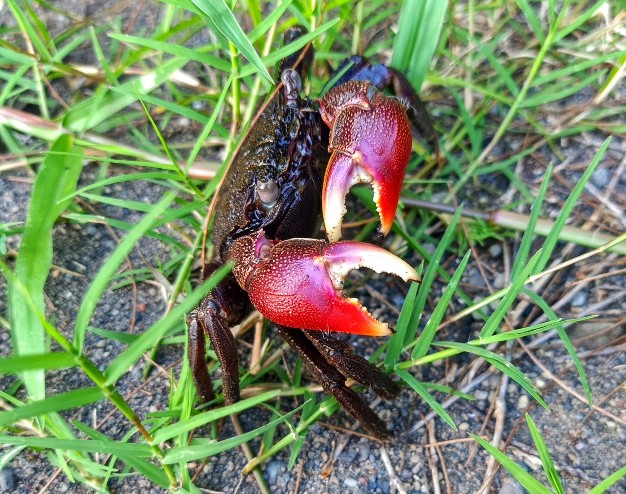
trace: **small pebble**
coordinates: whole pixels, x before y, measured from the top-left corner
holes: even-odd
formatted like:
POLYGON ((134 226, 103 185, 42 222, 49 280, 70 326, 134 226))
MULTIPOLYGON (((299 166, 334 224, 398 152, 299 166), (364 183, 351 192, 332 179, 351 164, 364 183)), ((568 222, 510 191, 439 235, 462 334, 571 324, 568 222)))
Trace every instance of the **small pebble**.
POLYGON ((508 479, 503 482, 498 494, 522 494, 525 492, 522 488, 519 483, 511 479, 508 479))
POLYGON ((591 181, 596 187, 601 188, 605 187, 609 182, 611 175, 610 171, 604 168, 599 168, 594 171, 591 177, 591 181))
POLYGON ((529 399, 527 395, 524 394, 519 397, 517 405, 518 409, 523 410, 527 407, 529 403, 529 399))
POLYGON ((358 484, 357 480, 353 478, 349 477, 346 477, 343 483, 345 487, 350 488, 350 489, 357 488, 358 484))
POLYGON ((492 244, 494 245, 490 246, 488 250, 491 257, 495 258, 499 256, 502 252, 502 248, 500 244, 492 244))

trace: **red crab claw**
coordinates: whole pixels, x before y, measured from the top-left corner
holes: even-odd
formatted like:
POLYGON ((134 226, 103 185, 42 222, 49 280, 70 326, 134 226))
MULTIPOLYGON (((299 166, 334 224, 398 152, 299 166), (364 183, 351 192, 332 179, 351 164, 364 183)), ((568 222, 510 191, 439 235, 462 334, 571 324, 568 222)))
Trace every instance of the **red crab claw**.
POLYGON ((385 236, 391 229, 399 200, 405 172, 410 156, 412 144, 411 128, 406 112, 406 108, 399 100, 384 95, 369 83, 361 81, 350 81, 334 88, 318 101, 323 121, 331 128, 329 149, 332 153, 325 177, 322 194, 322 208, 326 231, 330 242, 341 239, 341 222, 346 211, 345 197, 350 188, 357 183, 371 183, 374 190, 374 198, 381 221, 381 231, 385 236))
POLYGON ((376 271, 392 273, 407 281, 420 279, 415 270, 401 259, 381 248, 369 244, 357 242, 342 242, 331 244, 322 240, 306 239, 292 239, 274 243, 267 239, 262 230, 254 234, 234 240, 231 250, 231 258, 236 262, 233 272, 239 283, 247 292, 254 306, 267 318, 280 325, 303 329, 353 333, 371 336, 381 336, 393 333, 387 325, 376 320, 356 299, 344 297, 341 293, 344 279, 351 270, 360 267, 367 267, 376 271))

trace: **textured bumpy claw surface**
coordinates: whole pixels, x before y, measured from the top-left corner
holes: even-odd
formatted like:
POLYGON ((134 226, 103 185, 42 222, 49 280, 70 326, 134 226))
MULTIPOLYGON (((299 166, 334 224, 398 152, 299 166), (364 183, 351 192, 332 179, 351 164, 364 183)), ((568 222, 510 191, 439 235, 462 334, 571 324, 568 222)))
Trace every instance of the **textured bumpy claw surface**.
POLYGON ((232 245, 231 252, 237 263, 233 271, 239 283, 246 289, 253 304, 267 318, 280 325, 302 329, 352 333, 373 336, 390 335, 391 331, 387 325, 374 319, 357 299, 344 297, 341 293, 344 279, 351 270, 361 267, 394 274, 405 280, 418 280, 418 276, 414 269, 402 260, 384 249, 368 244, 357 242, 342 242, 331 244, 321 240, 305 239, 292 239, 274 243, 268 240, 261 230, 253 235, 236 240, 232 245))
POLYGON ((345 211, 345 197, 350 188, 357 183, 371 183, 374 190, 374 198, 381 221, 381 231, 385 236, 391 229, 399 200, 405 172, 410 156, 412 144, 411 126, 406 113, 406 107, 396 99, 384 95, 367 82, 351 81, 335 87, 319 100, 320 112, 324 121, 331 129, 329 146, 332 153, 327 169, 322 192, 322 205, 325 228, 330 242, 341 239, 341 224, 345 211))

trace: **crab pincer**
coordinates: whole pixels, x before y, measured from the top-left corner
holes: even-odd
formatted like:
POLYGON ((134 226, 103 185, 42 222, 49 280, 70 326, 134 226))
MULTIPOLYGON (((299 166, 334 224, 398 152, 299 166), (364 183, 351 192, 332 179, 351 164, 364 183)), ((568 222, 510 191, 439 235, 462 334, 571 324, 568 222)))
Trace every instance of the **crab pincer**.
POLYGON ((322 207, 325 227, 330 242, 341 239, 341 224, 345 211, 345 197, 350 188, 357 183, 371 183, 374 190, 374 198, 381 221, 381 232, 384 236, 390 231, 400 197, 405 172, 409 161, 412 145, 412 134, 406 106, 397 99, 384 95, 368 82, 360 81, 351 81, 335 87, 318 101, 321 117, 331 130, 329 148, 332 153, 326 172, 322 193, 322 207))
POLYGON ((231 248, 231 255, 237 260, 233 272, 239 283, 247 291, 252 303, 265 317, 282 326, 302 329, 352 333, 370 336, 383 336, 393 333, 387 325, 376 320, 356 299, 343 296, 341 292, 345 278, 351 270, 362 267, 397 275, 405 281, 420 279, 415 270, 404 261, 382 248, 365 243, 346 241, 331 244, 323 240, 305 239, 293 239, 282 241, 270 241, 262 230, 254 234, 236 239, 231 248))

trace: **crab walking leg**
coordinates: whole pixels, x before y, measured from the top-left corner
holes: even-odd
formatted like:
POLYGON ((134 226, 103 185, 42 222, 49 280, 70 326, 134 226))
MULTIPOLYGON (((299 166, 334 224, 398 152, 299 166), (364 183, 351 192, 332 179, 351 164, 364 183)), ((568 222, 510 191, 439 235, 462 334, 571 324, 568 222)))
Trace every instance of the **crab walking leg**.
MULTIPOLYGON (((211 380, 207 368, 205 351, 206 347, 205 334, 209 339, 212 346, 221 364, 222 372, 222 389, 226 405, 239 401, 240 397, 238 360, 237 355, 237 344, 229 326, 241 318, 249 309, 250 304, 233 276, 228 276, 206 297, 200 303, 187 317, 189 343, 188 358, 197 392, 203 403, 214 400, 215 396, 211 380)), ((203 275, 203 280, 219 266, 215 262, 206 266, 203 275)))
POLYGON ((359 395, 345 385, 345 377, 334 367, 323 356, 300 330, 278 326, 279 331, 284 339, 298 354, 308 368, 327 393, 331 394, 347 411, 357 419, 368 432, 377 438, 384 441, 390 440, 390 434, 385 424, 359 395))
POLYGON ((351 378, 360 383, 370 388, 379 396, 388 401, 395 399, 400 394, 400 388, 391 379, 387 374, 373 365, 364 358, 354 353, 351 347, 344 342, 328 334, 317 331, 304 331, 306 336, 326 359, 331 364, 345 376, 351 378))
POLYGON ((267 318, 280 325, 302 329, 352 333, 370 336, 384 336, 392 333, 388 326, 376 320, 356 299, 344 297, 341 293, 344 279, 350 271, 359 267, 367 267, 376 271, 394 274, 405 280, 418 280, 418 276, 414 269, 401 259, 379 247, 359 242, 343 242, 331 244, 321 240, 305 239, 291 239, 276 243, 267 239, 262 230, 255 234, 237 239, 231 247, 231 256, 236 262, 233 272, 239 283, 247 291, 253 305, 267 318))
POLYGON ((331 130, 329 148, 333 153, 326 172, 322 194, 322 204, 325 228, 330 242, 341 239, 341 221, 345 212, 345 194, 356 183, 371 183, 374 190, 374 198, 381 221, 381 231, 385 236, 392 227, 412 146, 412 134, 406 106, 396 99, 384 95, 367 82, 351 81, 333 88, 319 103, 322 118, 331 130))

